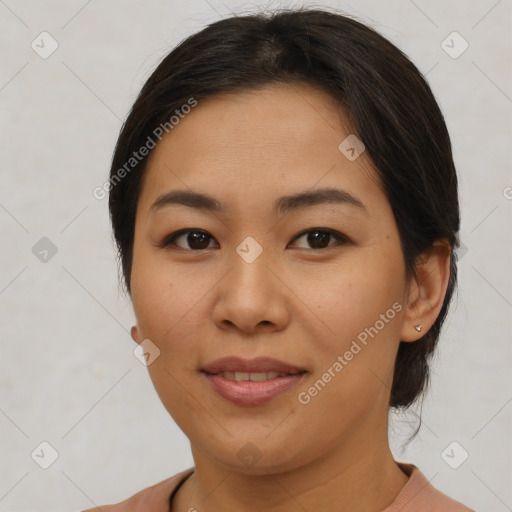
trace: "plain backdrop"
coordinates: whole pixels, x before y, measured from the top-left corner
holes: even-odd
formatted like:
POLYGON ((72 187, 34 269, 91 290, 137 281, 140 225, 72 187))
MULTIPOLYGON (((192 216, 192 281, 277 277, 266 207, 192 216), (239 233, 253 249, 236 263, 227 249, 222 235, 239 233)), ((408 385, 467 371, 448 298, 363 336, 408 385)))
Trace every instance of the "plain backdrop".
MULTIPOLYGON (((112 152, 121 124, 141 87, 161 58, 185 37, 219 19, 256 10, 305 5, 301 2, 244 2, 209 0, 170 1, 98 0, 52 1, 0 0, 0 102, 1 142, 0 199, 0 510, 6 512, 65 512, 117 501, 193 465, 188 441, 161 405, 144 366, 135 358, 129 331, 134 319, 130 301, 119 289, 106 200, 95 199, 91 191, 106 181, 112 152)), ((356 0, 305 4, 338 8, 372 26, 403 50, 426 76, 446 118, 460 180, 463 249, 459 266, 459 287, 434 360, 432 385, 423 407, 421 432, 409 446, 403 445, 417 424, 414 414, 393 418, 390 433, 396 459, 417 464, 436 487, 478 511, 512 511, 511 402, 511 239, 512 187, 510 144, 512 101, 511 74, 511 1, 356 0)))

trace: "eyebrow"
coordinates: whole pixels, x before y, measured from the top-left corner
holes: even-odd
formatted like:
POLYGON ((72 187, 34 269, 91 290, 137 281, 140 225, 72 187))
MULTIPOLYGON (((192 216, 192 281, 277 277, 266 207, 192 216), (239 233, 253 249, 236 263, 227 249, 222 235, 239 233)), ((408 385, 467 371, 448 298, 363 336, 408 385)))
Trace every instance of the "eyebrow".
MULTIPOLYGON (((356 207, 362 210, 366 210, 365 205, 357 198, 348 192, 344 190, 336 188, 323 188, 320 189, 296 193, 291 195, 283 196, 277 199, 274 204, 274 212, 284 214, 296 210, 322 204, 341 204, 356 207)), ((175 190, 159 196, 150 208, 149 213, 163 208, 170 205, 181 205, 205 211, 218 212, 222 212, 226 209, 219 201, 209 195, 185 190, 175 190)))

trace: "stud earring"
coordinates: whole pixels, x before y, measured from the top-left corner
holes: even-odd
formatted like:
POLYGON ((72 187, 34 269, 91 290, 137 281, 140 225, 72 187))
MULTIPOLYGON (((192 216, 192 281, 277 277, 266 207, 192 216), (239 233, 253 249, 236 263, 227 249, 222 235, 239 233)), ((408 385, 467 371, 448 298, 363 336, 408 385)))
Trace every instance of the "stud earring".
POLYGON ((415 328, 419 333, 422 329, 422 326, 420 325, 416 325, 415 328))

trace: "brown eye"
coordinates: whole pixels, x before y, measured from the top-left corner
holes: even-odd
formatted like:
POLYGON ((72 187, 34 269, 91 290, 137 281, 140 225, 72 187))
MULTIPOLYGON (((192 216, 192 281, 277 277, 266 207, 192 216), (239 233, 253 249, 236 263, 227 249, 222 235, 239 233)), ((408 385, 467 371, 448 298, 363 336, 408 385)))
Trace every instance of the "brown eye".
POLYGON ((337 243, 337 245, 349 242, 349 239, 344 235, 338 232, 329 229, 321 228, 314 228, 306 231, 297 236, 294 240, 295 241, 305 237, 306 242, 311 247, 301 247, 299 248, 323 250, 330 247, 334 244, 329 244, 330 239, 334 239, 337 243))
POLYGON ((163 247, 167 247, 171 245, 177 246, 183 249, 196 250, 203 250, 209 248, 209 243, 213 238, 207 231, 187 229, 189 230, 181 230, 172 234, 163 241, 161 245, 163 247), (183 246, 176 242, 180 240, 187 245, 183 246))
MULTIPOLYGON (((194 229, 185 229, 173 233, 164 239, 160 246, 164 248, 174 246, 185 250, 200 251, 214 247, 209 244, 215 239, 206 231, 194 229)), ((315 228, 304 231, 293 239, 294 242, 304 237, 308 246, 300 247, 305 249, 320 250, 327 249, 333 246, 350 243, 349 238, 339 232, 324 228, 315 228), (335 243, 330 243, 333 239, 335 243)))

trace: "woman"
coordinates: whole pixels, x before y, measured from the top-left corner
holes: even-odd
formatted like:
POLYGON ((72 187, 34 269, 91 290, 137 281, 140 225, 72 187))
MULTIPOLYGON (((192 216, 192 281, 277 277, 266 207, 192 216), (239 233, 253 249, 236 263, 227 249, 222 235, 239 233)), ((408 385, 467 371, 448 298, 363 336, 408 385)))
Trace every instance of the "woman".
POLYGON ((444 119, 428 85, 414 65, 395 46, 368 27, 343 15, 311 8, 223 19, 185 40, 164 59, 145 84, 122 129, 114 155, 108 188, 111 218, 126 287, 132 299, 137 324, 131 330, 161 401, 191 442, 194 466, 116 505, 100 507, 104 511, 366 511, 467 511, 471 510, 434 489, 416 466, 394 461, 387 437, 389 407, 404 409, 420 399, 426 388, 429 365, 455 286, 459 222, 457 178, 444 119))

